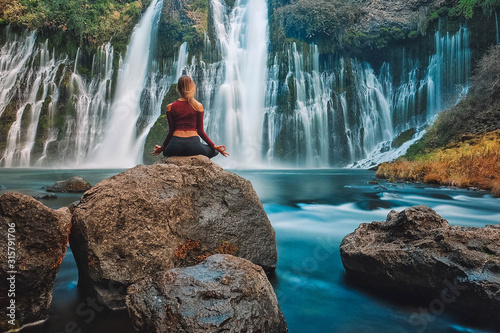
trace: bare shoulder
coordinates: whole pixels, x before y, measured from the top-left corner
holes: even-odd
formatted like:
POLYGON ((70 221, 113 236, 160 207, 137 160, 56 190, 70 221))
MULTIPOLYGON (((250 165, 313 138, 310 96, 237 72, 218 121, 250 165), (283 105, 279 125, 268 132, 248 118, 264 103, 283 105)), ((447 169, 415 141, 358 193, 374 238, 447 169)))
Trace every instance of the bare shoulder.
POLYGON ((166 111, 171 111, 171 107, 173 103, 169 103, 171 104, 168 104, 166 108, 168 110, 166 111))

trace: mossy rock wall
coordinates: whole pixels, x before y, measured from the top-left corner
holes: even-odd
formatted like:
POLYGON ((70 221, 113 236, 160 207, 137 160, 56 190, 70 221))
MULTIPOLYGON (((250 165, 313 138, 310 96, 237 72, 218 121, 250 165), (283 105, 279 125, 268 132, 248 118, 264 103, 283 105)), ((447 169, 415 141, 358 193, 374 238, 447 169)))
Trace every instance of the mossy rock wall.
POLYGON ((150 130, 146 139, 144 147, 143 158, 143 164, 151 164, 163 157, 163 153, 157 156, 152 156, 151 153, 154 149, 155 145, 162 145, 168 133, 168 121, 166 115, 166 109, 167 105, 173 102, 179 98, 178 94, 176 90, 177 84, 173 84, 163 99, 161 107, 161 114, 156 121, 150 130))

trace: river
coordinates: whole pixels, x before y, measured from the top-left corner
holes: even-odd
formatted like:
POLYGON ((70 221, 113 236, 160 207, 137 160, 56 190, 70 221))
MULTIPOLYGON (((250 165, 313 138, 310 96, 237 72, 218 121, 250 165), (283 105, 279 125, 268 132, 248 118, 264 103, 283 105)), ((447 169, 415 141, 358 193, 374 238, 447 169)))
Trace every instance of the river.
MULTIPOLYGON (((362 332, 417 332, 422 328, 410 324, 409 317, 424 305, 415 303, 411 300, 397 303, 360 291, 346 282, 338 248, 343 237, 354 230, 360 223, 383 220, 391 209, 400 210, 415 205, 424 204, 430 206, 453 225, 478 226, 500 223, 500 209, 499 200, 492 197, 489 192, 433 187, 423 184, 390 183, 378 180, 378 184, 369 183, 375 179, 374 171, 345 169, 290 170, 231 170, 252 182, 276 231, 279 259, 275 275, 270 277, 291 333, 362 332)), ((93 333, 116 332, 133 332, 130 320, 123 314, 113 314, 102 311, 87 311, 91 308, 84 295, 79 295, 77 287, 78 272, 69 246, 67 253, 56 279, 49 319, 43 326, 28 328, 22 332, 78 332, 93 333)), ((32 195, 46 193, 40 188, 75 175, 82 176, 92 184, 118 173, 123 170, 108 170, 10 169, 4 168, 0 170, 0 183, 7 189, 0 192, 17 191, 32 195)), ((447 315, 430 316, 425 332, 483 332, 476 328, 468 326, 447 315)), ((62 207, 78 199, 80 195, 70 194, 58 194, 58 199, 41 201, 52 209, 62 207)))

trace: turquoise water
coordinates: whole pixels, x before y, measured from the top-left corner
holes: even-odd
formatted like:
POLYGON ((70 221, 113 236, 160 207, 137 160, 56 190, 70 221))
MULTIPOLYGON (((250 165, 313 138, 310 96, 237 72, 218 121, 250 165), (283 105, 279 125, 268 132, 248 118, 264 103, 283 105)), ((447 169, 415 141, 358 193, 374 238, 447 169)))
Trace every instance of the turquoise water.
MULTIPOLYGON (((338 248, 343 237, 354 230, 360 223, 383 220, 391 209, 400 210, 414 205, 425 204, 434 209, 452 224, 468 226, 481 226, 500 223, 500 200, 491 197, 488 192, 432 187, 421 184, 387 183, 369 184, 374 178, 374 171, 341 169, 337 170, 278 170, 268 171, 236 170, 232 171, 252 181, 276 232, 278 244, 279 258, 276 274, 271 279, 291 333, 358 332, 483 332, 478 329, 458 322, 456 318, 443 315, 431 316, 424 331, 421 326, 412 326, 409 321, 410 316, 422 306, 409 299, 396 303, 379 296, 370 295, 357 289, 346 282, 338 248)), ((94 311, 95 317, 89 314, 90 307, 84 295, 79 295, 76 287, 78 276, 72 254, 69 248, 56 280, 50 316, 45 325, 24 330, 23 332, 86 332, 90 333, 119 332, 133 332, 130 322, 125 315, 94 311)), ((40 188, 75 175, 82 176, 93 184, 123 170, 62 170, 0 169, 0 184, 8 189, 1 190, 0 194, 10 190, 36 195, 46 193, 40 188)), ((78 199, 80 195, 70 194, 58 194, 58 199, 42 201, 50 207, 56 208, 64 206, 78 199)))

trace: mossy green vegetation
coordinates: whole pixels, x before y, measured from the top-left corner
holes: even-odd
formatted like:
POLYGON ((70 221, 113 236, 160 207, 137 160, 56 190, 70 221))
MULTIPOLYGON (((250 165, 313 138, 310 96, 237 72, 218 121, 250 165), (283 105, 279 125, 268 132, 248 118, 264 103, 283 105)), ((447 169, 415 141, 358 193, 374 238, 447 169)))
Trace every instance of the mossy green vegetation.
POLYGON ((16 26, 21 26, 33 30, 37 29, 42 36, 46 35, 50 37, 51 42, 60 47, 64 46, 73 56, 78 46, 92 51, 104 43, 111 40, 118 52, 125 50, 131 31, 138 20, 141 12, 150 4, 151 0, 11 0, 0 2, 0 18, 4 24, 10 23, 16 26))
POLYGON ((176 55, 182 42, 187 42, 190 55, 196 55, 202 52, 204 44, 204 35, 206 31, 210 34, 210 19, 209 21, 210 5, 209 0, 187 0, 181 3, 176 3, 172 0, 165 0, 163 11, 158 33, 159 37, 159 57, 166 59, 173 59, 176 55))
POLYGON ((295 38, 309 42, 313 42, 324 47, 328 45, 332 48, 341 46, 349 29, 361 16, 363 12, 361 6, 351 2, 347 2, 339 0, 299 0, 284 4, 276 0, 272 5, 275 9, 270 12, 270 26, 272 33, 271 39, 276 43, 282 42, 287 38, 295 38))
POLYGON ((161 107, 161 114, 158 118, 155 123, 150 130, 146 139, 144 147, 143 158, 143 164, 151 164, 163 156, 161 153, 159 156, 151 156, 150 154, 153 150, 156 145, 160 145, 163 143, 168 132, 168 121, 166 115, 166 109, 167 105, 175 101, 178 97, 176 90, 177 84, 173 84, 163 99, 161 107))
POLYGON ((416 131, 415 128, 411 128, 399 134, 398 137, 395 138, 391 144, 392 149, 393 148, 397 148, 401 147, 404 143, 412 139, 413 135, 415 135, 416 131))

